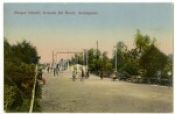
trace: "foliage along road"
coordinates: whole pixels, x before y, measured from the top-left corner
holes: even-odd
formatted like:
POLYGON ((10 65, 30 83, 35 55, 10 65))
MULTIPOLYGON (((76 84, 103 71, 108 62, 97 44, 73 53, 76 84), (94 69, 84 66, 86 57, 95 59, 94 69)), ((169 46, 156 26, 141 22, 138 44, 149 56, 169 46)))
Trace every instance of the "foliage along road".
POLYGON ((158 86, 141 84, 137 84, 119 81, 112 81, 109 79, 105 79, 101 80, 97 76, 90 75, 90 78, 82 81, 78 78, 76 81, 72 81, 71 72, 62 72, 56 77, 53 76, 53 73, 44 73, 43 77, 47 80, 47 84, 43 85, 41 105, 42 109, 42 112, 173 112, 173 87, 158 86))

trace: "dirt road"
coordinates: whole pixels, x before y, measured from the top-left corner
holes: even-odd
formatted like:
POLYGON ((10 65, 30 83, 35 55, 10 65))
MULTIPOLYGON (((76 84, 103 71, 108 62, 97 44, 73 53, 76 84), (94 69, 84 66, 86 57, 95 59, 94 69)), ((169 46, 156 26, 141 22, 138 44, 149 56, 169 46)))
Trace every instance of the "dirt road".
POLYGON ((173 108, 173 88, 171 87, 155 86, 151 85, 139 84, 135 84, 126 82, 118 81, 114 81, 114 82, 109 79, 105 79, 101 80, 98 77, 91 75, 89 79, 81 81, 78 78, 76 81, 72 81, 71 74, 70 72, 59 73, 59 76, 55 77, 54 78, 53 74, 44 73, 44 77, 47 79, 47 84, 43 86, 43 90, 41 104, 43 112, 172 112, 173 108))

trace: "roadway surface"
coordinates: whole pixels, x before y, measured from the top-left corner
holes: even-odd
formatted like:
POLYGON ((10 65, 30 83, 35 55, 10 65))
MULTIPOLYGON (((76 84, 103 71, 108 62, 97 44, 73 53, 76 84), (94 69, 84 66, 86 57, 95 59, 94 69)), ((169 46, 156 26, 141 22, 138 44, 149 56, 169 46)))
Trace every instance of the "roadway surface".
POLYGON ((112 81, 109 79, 105 79, 101 80, 101 79, 95 76, 91 75, 89 79, 84 79, 82 82, 79 78, 75 81, 73 81, 71 76, 71 72, 63 72, 54 78, 53 73, 44 73, 43 76, 47 81, 47 85, 43 85, 42 92, 42 98, 41 102, 42 112, 173 112, 173 87, 158 86, 142 84, 137 84, 120 81, 112 81))

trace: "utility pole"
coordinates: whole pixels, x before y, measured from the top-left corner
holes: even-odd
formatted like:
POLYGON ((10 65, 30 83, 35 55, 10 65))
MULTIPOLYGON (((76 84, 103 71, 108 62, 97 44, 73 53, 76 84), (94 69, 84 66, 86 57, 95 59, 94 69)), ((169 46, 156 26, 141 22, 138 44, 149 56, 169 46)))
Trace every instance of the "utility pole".
POLYGON ((54 51, 52 51, 52 66, 54 63, 54 51))
MULTIPOLYGON (((116 45, 116 47, 114 48, 114 52, 116 52, 114 53, 114 59, 115 59, 115 71, 114 71, 115 72, 115 76, 117 76, 117 71, 118 69, 117 69, 117 51, 118 51, 117 45, 116 45)), ((117 43, 116 43, 117 44, 117 43)))
POLYGON ((86 51, 86 64, 88 68, 88 51, 86 51))
POLYGON ((85 49, 83 49, 83 65, 87 64, 85 62, 85 49))
POLYGON ((117 48, 116 46, 115 57, 115 69, 117 73, 117 48))
POLYGON ((98 51, 98 39, 96 43, 97 43, 96 46, 97 44, 97 51, 98 51))
MULTIPOLYGON (((97 62, 99 58, 98 51, 98 39, 96 43, 97 47, 97 62)), ((99 76, 99 65, 97 63, 97 70, 99 76)))
POLYGON ((78 55, 76 55, 77 62, 76 67, 78 70, 78 55))

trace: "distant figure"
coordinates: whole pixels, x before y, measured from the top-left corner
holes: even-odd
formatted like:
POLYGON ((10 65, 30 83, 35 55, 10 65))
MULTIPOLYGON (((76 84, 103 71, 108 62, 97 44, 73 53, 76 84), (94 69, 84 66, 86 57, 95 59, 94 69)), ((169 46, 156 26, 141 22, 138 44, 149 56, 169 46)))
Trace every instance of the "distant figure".
POLYGON ((49 64, 47 70, 48 72, 49 74, 50 66, 49 64))
POLYGON ((55 77, 57 73, 56 74, 57 70, 57 64, 54 64, 53 67, 53 71, 55 77))
POLYGON ((42 80, 42 69, 40 67, 38 70, 37 79, 42 80))
POLYGON ((76 79, 76 71, 73 71, 72 74, 72 80, 75 81, 76 79))
POLYGON ((84 78, 84 71, 82 67, 81 72, 81 80, 85 79, 84 78))
POLYGON ((102 70, 99 74, 102 81, 103 77, 103 73, 102 70))
POLYGON ((117 78, 117 76, 115 75, 114 76, 113 74, 112 79, 114 82, 117 78))
POLYGON ((57 64, 56 67, 56 75, 58 75, 59 68, 59 64, 57 64))
POLYGON ((76 79, 77 71, 76 67, 73 67, 72 76, 73 81, 77 80, 76 79))
POLYGON ((37 79, 39 80, 43 80, 42 81, 45 86, 46 82, 45 78, 42 77, 42 71, 41 67, 38 71, 37 79))

